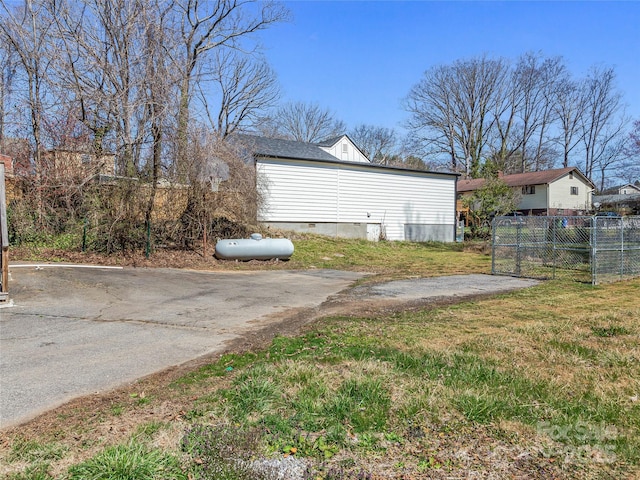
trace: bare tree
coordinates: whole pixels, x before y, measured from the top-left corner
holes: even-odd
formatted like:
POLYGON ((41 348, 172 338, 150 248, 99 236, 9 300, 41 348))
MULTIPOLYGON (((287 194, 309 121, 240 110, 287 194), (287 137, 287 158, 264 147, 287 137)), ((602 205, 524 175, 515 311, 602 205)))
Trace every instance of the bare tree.
POLYGON ((459 164, 460 160, 456 138, 457 118, 455 110, 453 94, 449 88, 455 81, 452 75, 451 68, 447 66, 439 66, 426 71, 420 82, 413 87, 405 101, 405 109, 412 115, 407 124, 410 132, 409 141, 412 145, 412 149, 426 156, 432 156, 439 157, 444 154, 448 160, 448 166, 452 171, 460 171, 459 164))
POLYGON ((561 57, 553 57, 542 60, 539 70, 540 90, 541 100, 538 111, 538 128, 532 136, 533 144, 531 151, 531 162, 533 166, 532 170, 537 171, 553 167, 557 154, 554 147, 554 140, 552 131, 553 125, 557 119, 553 107, 557 100, 557 91, 559 83, 563 77, 566 68, 561 57))
POLYGON ((43 116, 46 109, 47 87, 46 79, 49 72, 50 58, 47 54, 48 38, 52 23, 45 10, 40 3, 29 0, 19 7, 11 8, 4 0, 0 0, 2 15, 0 19, 0 40, 8 45, 16 55, 20 81, 24 82, 22 90, 24 106, 28 112, 29 135, 33 149, 29 158, 33 160, 33 170, 35 174, 35 181, 31 182, 29 196, 37 215, 36 229, 42 229, 46 223, 46 209, 43 192, 43 184, 47 179, 43 171, 43 155, 45 147, 43 140, 43 116))
POLYGON ((615 88, 615 71, 611 68, 593 68, 586 79, 585 94, 585 111, 581 122, 582 134, 582 141, 584 149, 584 174, 593 181, 594 175, 594 170, 598 168, 598 163, 604 158, 608 157, 612 151, 611 147, 624 135, 624 128, 627 122, 623 114, 622 96, 615 88))
POLYGON ((636 155, 640 155, 640 120, 635 120, 631 131, 629 134, 631 142, 629 146, 629 153, 636 155))
POLYGON ((169 8, 163 8, 162 1, 148 2, 143 17, 144 34, 143 49, 143 56, 146 60, 144 68, 145 79, 144 84, 144 92, 146 121, 148 125, 151 144, 151 154, 146 169, 150 173, 151 187, 145 214, 145 223, 148 230, 150 229, 160 177, 166 132, 170 127, 168 125, 172 103, 170 98, 174 92, 175 80, 171 73, 171 66, 166 53, 167 49, 172 43, 165 33, 170 12, 169 8))
POLYGON ((10 44, 3 42, 0 46, 0 148, 2 148, 6 130, 6 105, 11 95, 13 88, 13 82, 16 71, 16 62, 15 53, 10 44))
POLYGON ((497 171, 520 172, 551 168, 560 154, 564 166, 575 163, 579 154, 585 154, 582 169, 591 180, 596 172, 610 171, 618 162, 621 150, 614 147, 625 128, 621 97, 615 88, 613 69, 593 69, 585 81, 579 83, 570 77, 560 57, 544 58, 541 54, 526 53, 512 66, 501 60, 491 60, 483 57, 435 67, 427 71, 420 82, 412 88, 405 102, 405 108, 411 114, 408 125, 415 152, 428 159, 447 159, 449 168, 472 177, 497 171))
POLYGON ((94 140, 94 149, 98 155, 102 151, 106 136, 112 132, 118 155, 120 173, 134 177, 141 169, 141 148, 144 135, 145 101, 143 84, 146 80, 145 61, 145 31, 143 18, 148 9, 139 0, 85 0, 78 2, 71 0, 50 0, 49 7, 56 22, 58 45, 63 47, 64 57, 57 62, 59 88, 72 90, 79 105, 80 121, 93 132, 94 140))
POLYGON ((499 89, 496 90, 496 100, 494 104, 495 130, 493 134, 495 138, 490 145, 490 149, 494 151, 490 156, 491 169, 511 173, 518 171, 522 163, 517 152, 521 149, 522 143, 521 136, 517 134, 518 126, 518 113, 523 102, 523 93, 521 88, 517 88, 516 73, 505 69, 504 76, 499 89))
POLYGON ((50 62, 46 53, 48 36, 51 26, 51 21, 42 5, 29 0, 20 7, 11 8, 4 0, 0 0, 3 11, 0 20, 0 30, 1 40, 8 44, 17 57, 19 66, 26 82, 26 104, 29 111, 31 133, 34 144, 34 155, 36 171, 40 175, 41 157, 43 149, 42 132, 42 120, 46 85, 45 81, 50 62))
POLYGON ((245 163, 237 145, 223 140, 208 129, 200 128, 191 131, 189 146, 190 169, 194 180, 189 186, 187 205, 180 219, 181 227, 178 234, 183 245, 190 246, 201 239, 206 252, 207 237, 210 237, 217 220, 254 226, 261 199, 255 175, 254 165, 245 163))
POLYGON ((610 177, 615 176, 615 172, 621 167, 624 168, 624 161, 628 158, 625 154, 628 147, 629 138, 624 136, 618 136, 614 141, 608 142, 604 149, 595 160, 594 170, 597 170, 599 177, 599 191, 603 191, 610 177))
POLYGON ((208 53, 222 47, 237 48, 242 50, 248 48, 247 38, 253 33, 266 28, 275 23, 286 20, 288 16, 287 10, 278 3, 271 1, 258 2, 254 0, 176 0, 175 6, 179 26, 181 49, 174 58, 174 63, 180 74, 179 99, 177 118, 177 162, 184 162, 188 138, 190 105, 192 100, 193 84, 198 77, 202 64, 208 53))
POLYGON ((553 97, 559 75, 564 68, 559 57, 543 59, 540 54, 527 53, 520 58, 515 66, 514 89, 520 92, 521 101, 518 110, 521 127, 520 135, 520 171, 539 170, 542 159, 541 155, 545 150, 545 145, 553 111, 552 106, 554 101, 553 97))
POLYGON ((371 162, 379 164, 388 165, 392 157, 398 154, 396 150, 398 141, 396 132, 392 129, 383 127, 378 127, 371 125, 362 124, 355 127, 349 134, 350 137, 371 162))
POLYGON ((496 109, 496 95, 501 86, 506 66, 502 60, 495 60, 484 57, 455 62, 451 65, 438 66, 427 71, 420 82, 412 88, 405 102, 405 108, 412 114, 407 126, 414 137, 426 148, 426 152, 449 155, 450 169, 464 172, 467 176, 476 177, 480 175, 480 169, 493 128, 496 117, 492 114, 496 109))
POLYGON ((571 154, 580 143, 585 133, 580 127, 582 123, 586 105, 584 84, 574 81, 566 75, 558 81, 556 89, 555 101, 553 106, 560 130, 558 141, 562 147, 562 164, 565 168, 569 166, 570 158, 571 154))
POLYGON ((277 109, 275 113, 262 119, 258 130, 264 135, 312 143, 319 142, 328 138, 344 134, 347 126, 341 120, 337 120, 329 110, 321 107, 317 104, 301 102, 290 102, 277 109))
POLYGON ((273 106, 279 96, 279 92, 275 73, 267 63, 261 59, 255 60, 250 56, 240 54, 231 50, 220 50, 216 55, 211 76, 217 87, 217 112, 210 109, 207 92, 200 83, 200 93, 212 126, 217 131, 220 138, 225 138, 243 126, 247 128, 255 124, 265 110, 273 106))
POLYGON ((640 185, 640 120, 635 120, 630 131, 625 145, 624 158, 617 173, 618 178, 620 178, 624 181, 630 183, 635 183, 636 185, 640 185))
POLYGON ((99 155, 104 151, 106 137, 112 132, 115 120, 112 109, 112 96, 109 91, 107 73, 102 67, 101 62, 105 46, 105 42, 92 42, 92 36, 98 28, 96 21, 92 18, 87 5, 58 0, 48 4, 55 23, 55 36, 60 53, 60 57, 55 65, 57 71, 56 80, 58 92, 70 92, 71 101, 75 103, 78 119, 91 133, 91 143, 93 151, 99 155), (91 35, 85 32, 86 25, 91 25, 91 35))

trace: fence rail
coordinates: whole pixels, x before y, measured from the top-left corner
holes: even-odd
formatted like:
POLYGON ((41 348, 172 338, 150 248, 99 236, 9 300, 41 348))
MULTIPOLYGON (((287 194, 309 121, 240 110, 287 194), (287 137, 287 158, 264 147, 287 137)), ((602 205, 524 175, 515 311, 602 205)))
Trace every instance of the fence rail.
POLYGON ((613 282, 640 276, 640 216, 632 217, 569 217, 553 216, 543 217, 530 216, 526 217, 496 217, 492 223, 492 274, 499 274, 542 279, 559 278, 568 278, 594 284, 613 282))

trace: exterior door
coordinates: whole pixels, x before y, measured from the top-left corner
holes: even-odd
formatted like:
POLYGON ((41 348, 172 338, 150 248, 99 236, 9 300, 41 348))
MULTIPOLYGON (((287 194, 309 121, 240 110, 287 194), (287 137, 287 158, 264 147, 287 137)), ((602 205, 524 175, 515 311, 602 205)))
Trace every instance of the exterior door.
POLYGON ((367 224, 367 240, 372 241, 379 241, 380 237, 381 229, 381 225, 379 224, 367 224))

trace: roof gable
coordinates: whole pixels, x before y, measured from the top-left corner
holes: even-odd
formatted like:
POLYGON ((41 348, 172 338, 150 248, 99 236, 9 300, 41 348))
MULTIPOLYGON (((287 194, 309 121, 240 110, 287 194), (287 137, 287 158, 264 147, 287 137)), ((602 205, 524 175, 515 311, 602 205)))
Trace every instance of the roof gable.
POLYGON ((621 194, 623 191, 624 190, 631 190, 631 191, 640 193, 640 186, 633 184, 629 184, 631 183, 623 185, 617 189, 621 194))
POLYGON ((320 142, 318 142, 315 144, 321 147, 331 147, 335 145, 337 143, 344 137, 346 137, 346 135, 338 135, 340 136, 336 136, 328 138, 320 142))
POLYGON ((371 163, 370 159, 364 154, 348 135, 345 134, 340 136, 327 139, 317 144, 319 146, 328 153, 342 161, 352 161, 366 163, 371 163))

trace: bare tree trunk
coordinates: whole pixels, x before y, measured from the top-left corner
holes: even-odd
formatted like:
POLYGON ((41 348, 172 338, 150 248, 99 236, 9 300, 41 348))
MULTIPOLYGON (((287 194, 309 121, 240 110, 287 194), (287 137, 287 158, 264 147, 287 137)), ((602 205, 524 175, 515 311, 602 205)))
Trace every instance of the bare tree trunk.
POLYGON ((177 172, 182 176, 186 175, 188 131, 193 82, 197 79, 198 68, 207 57, 207 54, 220 48, 236 48, 238 42, 254 33, 287 18, 288 13, 282 6, 270 1, 262 2, 255 13, 250 13, 249 6, 256 0, 247 0, 240 2, 233 0, 178 0, 175 5, 180 16, 179 22, 183 47, 183 57, 176 60, 176 65, 181 74, 176 136, 177 140, 176 157, 177 172))

